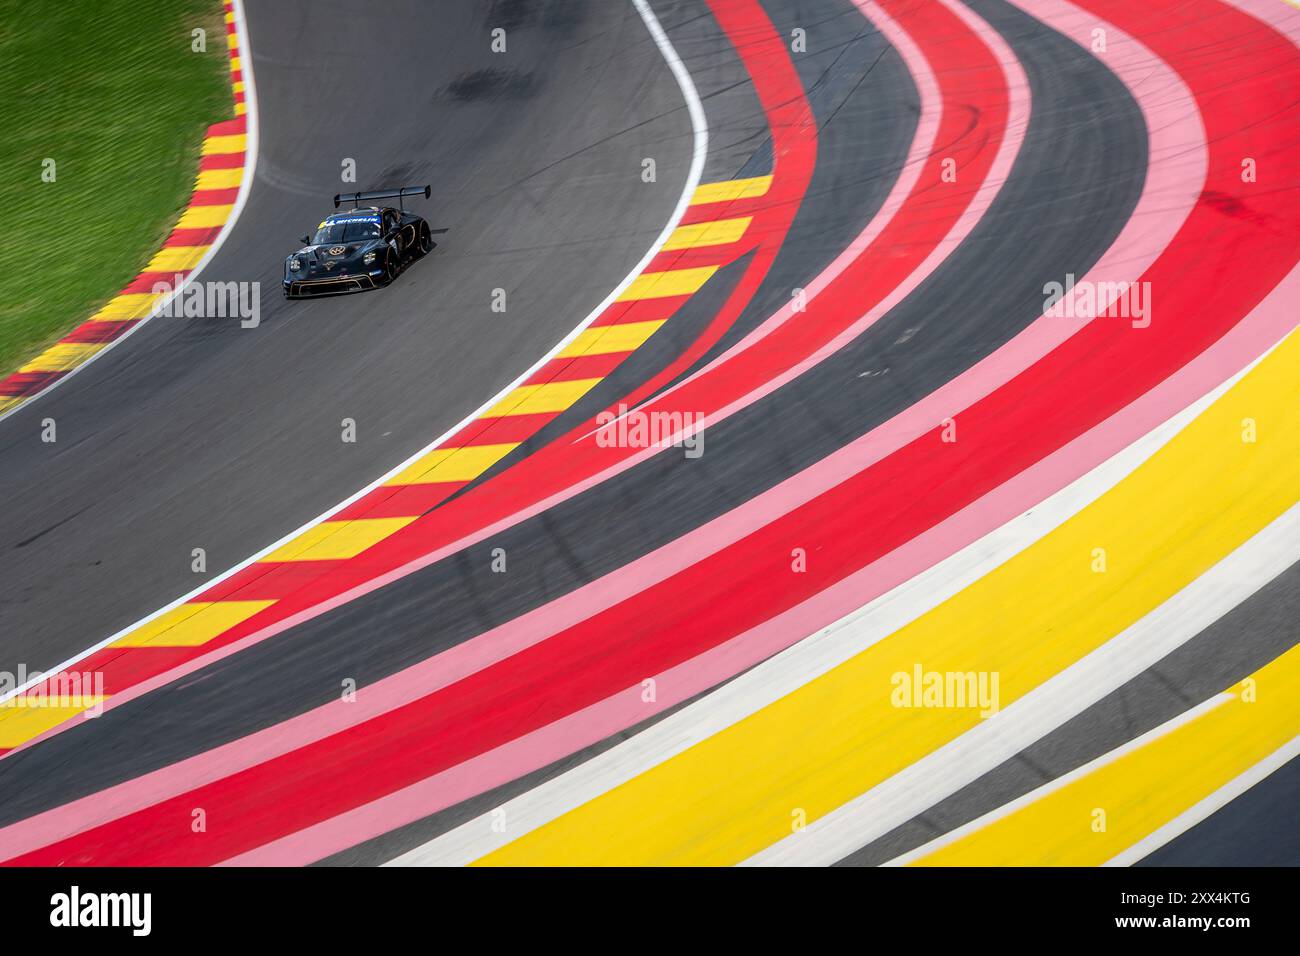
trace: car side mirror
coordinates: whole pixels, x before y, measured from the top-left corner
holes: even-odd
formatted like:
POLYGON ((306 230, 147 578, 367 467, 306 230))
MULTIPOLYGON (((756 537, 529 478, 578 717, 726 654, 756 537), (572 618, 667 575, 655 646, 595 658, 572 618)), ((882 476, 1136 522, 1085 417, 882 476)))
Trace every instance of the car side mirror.
POLYGON ((310 237, 305 235, 299 238, 304 245, 310 245, 310 237))

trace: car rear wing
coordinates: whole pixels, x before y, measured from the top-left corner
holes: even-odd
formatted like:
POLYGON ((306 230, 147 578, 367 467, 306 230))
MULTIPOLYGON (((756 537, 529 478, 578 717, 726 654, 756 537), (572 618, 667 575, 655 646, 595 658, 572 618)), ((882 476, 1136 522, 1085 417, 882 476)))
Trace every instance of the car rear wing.
POLYGON ((364 201, 399 198, 399 208, 405 209, 403 203, 404 198, 422 195, 427 199, 431 197, 431 185, 404 187, 394 190, 384 190, 335 195, 333 201, 336 209, 344 202, 352 202, 355 209, 360 202, 364 201))

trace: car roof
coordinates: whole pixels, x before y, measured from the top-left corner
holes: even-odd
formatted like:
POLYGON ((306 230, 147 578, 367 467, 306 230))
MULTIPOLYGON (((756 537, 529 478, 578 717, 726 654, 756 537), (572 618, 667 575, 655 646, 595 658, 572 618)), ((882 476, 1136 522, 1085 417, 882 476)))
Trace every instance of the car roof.
POLYGON ((330 222, 359 218, 364 219, 375 219, 379 217, 382 211, 379 207, 361 207, 355 209, 338 212, 328 215, 325 221, 330 222))

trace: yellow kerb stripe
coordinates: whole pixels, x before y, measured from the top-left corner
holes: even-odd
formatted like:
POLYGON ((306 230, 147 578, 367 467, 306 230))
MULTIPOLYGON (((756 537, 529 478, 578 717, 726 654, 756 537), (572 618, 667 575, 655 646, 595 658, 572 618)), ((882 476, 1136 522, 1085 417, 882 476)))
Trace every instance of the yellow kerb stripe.
POLYGON ((496 405, 484 413, 482 417, 495 417, 564 411, 601 380, 593 378, 520 386, 515 389, 496 405))
POLYGON ((639 347, 664 324, 664 319, 589 328, 580 333, 574 340, 559 353, 558 357, 562 358, 615 353, 632 351, 639 347))
POLYGON ((268 600, 248 601, 190 602, 176 607, 114 642, 113 647, 189 647, 201 645, 274 603, 268 600))
POLYGON ((663 247, 664 251, 724 245, 739 241, 752 221, 752 217, 740 217, 679 226, 671 235, 663 247))
POLYGON ((772 175, 704 184, 698 186, 692 198, 693 205, 721 202, 760 197, 769 190, 772 180, 772 175))
POLYGON ((415 520, 415 516, 408 517, 338 521, 327 521, 316 525, 262 559, 265 562, 277 562, 319 560, 335 560, 351 558, 394 533, 415 520))
POLYGON ((246 104, 242 102, 235 103, 235 115, 238 116, 246 115, 246 104))
POLYGON ((195 190, 207 190, 237 188, 241 185, 244 169, 240 168, 207 170, 199 173, 195 186, 195 190))
POLYGON ((717 271, 717 266, 702 267, 640 274, 618 298, 619 302, 693 294, 717 271))
POLYGON ((104 347, 104 343, 62 343, 53 346, 22 367, 19 372, 64 371, 69 370, 81 364, 104 347))
POLYGON ((210 205, 206 206, 190 206, 178 221, 176 229, 196 228, 206 228, 224 225, 234 207, 230 205, 210 205))
POLYGON ((191 269, 199 262, 210 247, 204 244, 203 246, 177 246, 165 247, 158 252, 143 270, 146 272, 162 272, 185 271, 191 269))
POLYGON ((246 134, 230 134, 225 135, 210 136, 205 139, 202 149, 202 156, 219 155, 244 152, 246 148, 246 134))
POLYGON ((519 443, 502 443, 473 446, 442 448, 435 449, 404 469, 385 484, 394 486, 424 483, 469 481, 477 477, 516 447, 519 443))
POLYGON ((0 707, 0 748, 14 748, 58 725, 102 703, 107 698, 97 695, 88 695, 84 697, 59 697, 47 699, 41 706, 16 706, 10 701, 0 707))
POLYGON ((160 295, 156 293, 123 293, 114 298, 90 318, 95 321, 120 321, 138 319, 148 316, 160 295))
POLYGON ((20 404, 25 400, 25 396, 0 396, 0 414, 20 404))

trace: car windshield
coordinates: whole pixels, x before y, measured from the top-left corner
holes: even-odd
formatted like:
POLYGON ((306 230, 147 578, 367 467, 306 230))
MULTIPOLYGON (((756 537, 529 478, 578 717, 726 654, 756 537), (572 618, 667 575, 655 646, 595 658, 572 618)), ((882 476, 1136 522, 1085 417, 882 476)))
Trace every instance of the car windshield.
POLYGON ((378 219, 357 217, 357 218, 340 219, 324 222, 316 233, 313 241, 315 245, 354 242, 380 237, 380 224, 378 219))

